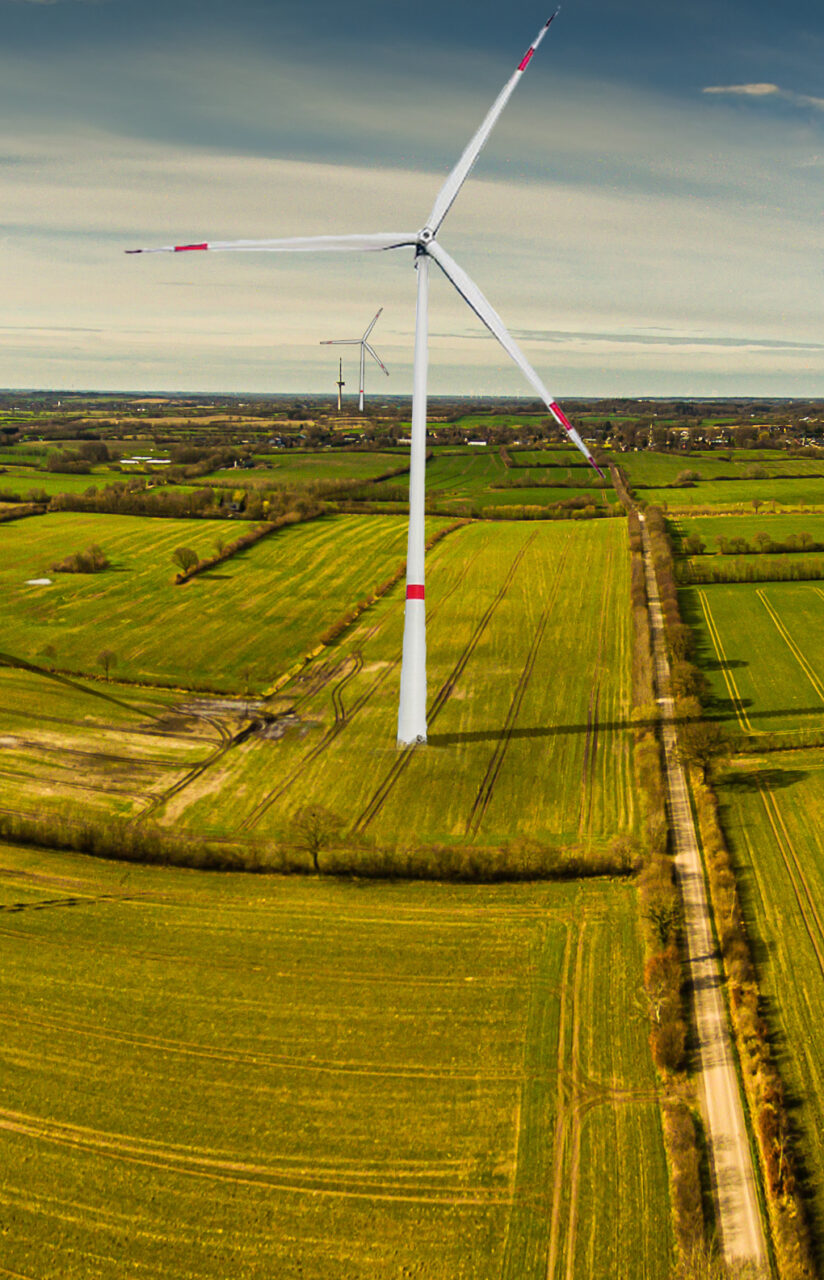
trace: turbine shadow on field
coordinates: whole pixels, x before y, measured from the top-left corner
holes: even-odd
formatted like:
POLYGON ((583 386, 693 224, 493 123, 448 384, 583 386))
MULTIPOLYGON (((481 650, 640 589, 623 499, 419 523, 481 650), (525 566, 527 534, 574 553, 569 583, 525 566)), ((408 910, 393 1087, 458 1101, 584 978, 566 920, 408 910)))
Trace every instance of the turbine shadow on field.
MULTIPOLYGON (((658 726, 672 724, 676 726, 710 721, 714 722, 737 721, 737 711, 731 706, 716 704, 705 716, 676 718, 663 716, 645 719, 598 720, 590 723, 516 727, 508 731, 496 727, 453 733, 433 733, 428 736, 428 745, 442 747, 467 743, 497 742, 504 740, 553 738, 559 736, 591 733, 594 728, 600 732, 642 729, 654 729, 658 726)), ((817 707, 780 709, 754 712, 748 711, 749 720, 821 714, 820 703, 817 707)), ((804 774, 793 775, 792 781, 798 781, 804 774)), ((766 771, 777 774, 787 771, 766 771)), ((744 700, 743 706, 748 706, 748 701, 744 700)))
POLYGON ((724 789, 739 792, 758 792, 759 790, 772 791, 791 786, 804 780, 808 775, 806 771, 795 769, 766 768, 761 770, 726 772, 723 779, 724 789))

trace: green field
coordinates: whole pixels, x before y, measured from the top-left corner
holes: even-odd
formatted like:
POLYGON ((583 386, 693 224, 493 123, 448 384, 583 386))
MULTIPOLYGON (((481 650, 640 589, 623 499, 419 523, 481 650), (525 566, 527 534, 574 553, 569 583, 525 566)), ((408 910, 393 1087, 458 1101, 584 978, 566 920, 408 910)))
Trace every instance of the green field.
POLYGON ((0 474, 0 493, 13 493, 25 497, 34 492, 44 492, 50 497, 60 493, 75 494, 84 494, 88 489, 99 490, 110 484, 123 484, 128 478, 127 473, 101 470, 86 474, 58 474, 27 467, 7 466, 0 474))
POLYGON ((804 1176, 805 1196, 817 1224, 824 1221, 824 1034, 820 1012, 824 1003, 824 863, 822 839, 824 824, 824 754, 810 750, 735 761, 726 769, 719 791, 724 808, 724 821, 738 868, 749 932, 755 941, 763 1003, 790 1102, 793 1128, 797 1132, 804 1176))
POLYGON ((777 450, 752 450, 734 449, 726 458, 716 451, 677 454, 661 453, 645 450, 614 454, 613 459, 625 472, 631 484, 642 487, 639 497, 652 502, 643 486, 672 485, 683 472, 694 472, 700 477, 699 490, 705 486, 701 483, 720 478, 735 477, 734 483, 744 482, 749 484, 748 470, 758 468, 766 472, 769 477, 803 476, 824 477, 824 458, 792 458, 777 450))
POLYGON ((793 535, 808 533, 815 542, 824 544, 824 514, 800 512, 789 514, 772 514, 763 512, 756 515, 724 516, 726 515, 689 517, 682 516, 671 522, 677 539, 682 540, 691 535, 698 535, 706 544, 708 554, 717 551, 716 539, 720 537, 730 538, 741 537, 753 544, 757 534, 765 534, 774 541, 782 541, 793 535))
POLYGON ((171 800, 164 819, 202 830, 226 831, 227 821, 243 833, 268 836, 288 831, 292 810, 310 800, 330 806, 357 835, 383 843, 442 841, 489 844, 532 837, 588 847, 635 828, 631 764, 628 570, 624 525, 616 521, 580 523, 469 525, 451 534, 429 557, 427 582, 430 745, 398 754, 395 743, 403 610, 402 585, 368 610, 347 634, 279 694, 278 707, 295 717, 277 742, 251 737, 171 800))
POLYGON ((81 682, 0 666, 0 782, 4 806, 29 815, 53 815, 78 819, 94 814, 134 817, 153 809, 158 802, 204 764, 222 754, 245 720, 245 703, 222 706, 219 718, 208 704, 170 691, 139 689, 100 680, 81 682))
MULTIPOLYGON (((116 673, 123 678, 235 692, 264 689, 317 642, 317 637, 369 591, 386 579, 405 557, 406 522, 389 517, 334 517, 282 530, 181 587, 174 585, 173 549, 185 544, 203 555, 213 554, 215 539, 235 532, 224 521, 172 520, 71 513, 58 513, 0 525, 0 583, 5 605, 0 631, 0 650, 35 662, 50 645, 56 652, 51 664, 70 672, 97 672, 96 657, 105 647, 117 655, 116 673), (50 565, 95 541, 108 554, 113 567, 97 575, 50 574, 50 565), (52 586, 26 586, 27 579, 52 576, 52 586)), ((429 521, 430 532, 445 522, 429 521)))
POLYGON ((409 466, 409 448, 390 452, 350 452, 333 449, 312 453, 305 453, 289 450, 275 454, 255 455, 266 461, 266 466, 253 469, 232 468, 211 473, 205 480, 210 484, 227 485, 240 488, 298 484, 317 482, 327 483, 339 480, 366 480, 409 466))
POLYGON ((646 503, 663 507, 672 512, 688 512, 691 507, 717 507, 727 511, 751 511, 754 499, 768 510, 778 510, 783 507, 792 508, 806 507, 824 508, 824 477, 798 479, 783 477, 758 480, 713 480, 697 483, 692 488, 644 489, 638 490, 638 496, 646 503))
MULTIPOLYGON (((426 483, 428 499, 433 502, 447 501, 459 511, 516 505, 545 506, 579 496, 586 496, 597 508, 618 500, 611 486, 603 490, 592 487, 599 479, 592 469, 569 468, 564 465, 554 468, 507 468, 498 449, 464 447, 459 451, 437 451, 427 466, 426 483), (535 479, 536 488, 505 487, 514 479, 535 479), (574 486, 543 487, 555 477, 559 480, 568 478, 574 481, 574 486)), ((394 480, 375 486, 373 493, 376 501, 380 499, 382 493, 396 489, 402 481, 394 480)), ((558 460, 565 464, 568 451, 557 451, 558 460)), ((548 457, 543 453, 535 456, 548 457)))
POLYGON ((681 591, 682 615, 697 631, 700 662, 709 680, 714 701, 713 712, 727 718, 732 726, 749 733, 819 727, 824 706, 824 650, 820 641, 824 622, 824 590, 815 583, 773 583, 759 585, 741 584, 685 588, 681 591))
POLYGON ((641 959, 633 889, 608 882, 513 888, 278 880, 115 865, 0 845, 0 911, 3 917, 4 991, 0 1009, 2 1264, 5 1274, 51 1280, 183 1279, 384 1280, 419 1276, 437 1280, 541 1280, 583 1275, 666 1280, 673 1260, 666 1169, 644 1009, 637 996, 641 959))

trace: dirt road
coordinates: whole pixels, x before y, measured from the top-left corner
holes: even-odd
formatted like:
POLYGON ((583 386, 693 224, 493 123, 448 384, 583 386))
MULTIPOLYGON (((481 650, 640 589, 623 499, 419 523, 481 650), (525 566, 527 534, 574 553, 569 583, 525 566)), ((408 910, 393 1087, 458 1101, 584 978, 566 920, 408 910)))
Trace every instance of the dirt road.
POLYGON ((683 900, 694 1021, 698 1048, 698 1075, 715 1193, 722 1250, 727 1263, 753 1263, 765 1277, 770 1274, 752 1160, 722 990, 720 963, 712 929, 703 867, 699 851, 684 770, 678 759, 663 618, 644 517, 640 515, 647 589, 650 606, 657 701, 661 709, 667 801, 674 846, 676 870, 683 900))

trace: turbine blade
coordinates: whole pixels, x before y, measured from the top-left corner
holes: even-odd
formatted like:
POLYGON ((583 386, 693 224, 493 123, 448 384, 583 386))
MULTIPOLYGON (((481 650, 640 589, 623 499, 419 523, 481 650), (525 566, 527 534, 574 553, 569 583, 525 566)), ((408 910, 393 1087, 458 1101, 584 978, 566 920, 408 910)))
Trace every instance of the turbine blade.
POLYGON ((364 340, 364 347, 378 364, 388 377, 390 373, 370 344, 364 340))
POLYGON ((265 251, 276 252, 357 251, 374 252, 415 245, 417 241, 416 233, 376 233, 360 235, 303 237, 263 240, 219 241, 126 250, 128 254, 144 253, 201 251, 265 251))
POLYGON ((436 234, 445 217, 476 162, 481 151, 535 52, 560 9, 556 9, 543 27, 493 104, 483 122, 467 146, 439 192, 426 225, 436 234))
POLYGON ((603 479, 603 474, 580 436, 553 399, 494 309, 471 279, 438 242, 427 244, 426 252, 433 257, 449 280, 518 366, 545 403, 558 424, 563 428, 571 442, 576 446, 603 479))
POLYGON ((349 340, 320 340, 319 345, 360 345, 362 340, 360 339, 353 339, 349 340))
POLYGON ((372 331, 379 317, 382 313, 383 308, 380 308, 365 332, 363 336, 363 342, 367 339, 372 331))

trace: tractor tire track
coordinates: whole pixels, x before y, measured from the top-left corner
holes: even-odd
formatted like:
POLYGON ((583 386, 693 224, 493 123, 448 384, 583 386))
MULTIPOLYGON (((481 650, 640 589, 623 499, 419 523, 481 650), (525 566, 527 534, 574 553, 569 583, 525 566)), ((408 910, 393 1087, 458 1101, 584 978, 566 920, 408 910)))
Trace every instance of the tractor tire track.
POLYGON ((346 685, 363 667, 363 656, 359 653, 350 657, 353 664, 332 689, 331 698, 334 711, 334 722, 315 746, 304 756, 281 784, 265 796, 245 819, 239 825, 240 832, 252 830, 275 801, 288 791, 297 779, 305 770, 331 743, 389 675, 395 664, 384 669, 353 704, 348 714, 344 707, 341 694, 346 685))
MULTIPOLYGON (((455 688, 496 610, 505 597, 521 563, 528 549, 538 536, 536 532, 531 535, 513 559, 503 583, 480 619, 452 671, 437 693, 428 711, 427 722, 432 724, 455 688)), ((352 831, 359 834, 365 831, 380 811, 394 786, 405 770, 419 744, 414 743, 401 748, 397 758, 374 794, 353 825, 352 831)))
MULTIPOLYGON (((339 721, 336 716, 335 722, 316 745, 306 754, 282 783, 265 797, 238 827, 240 831, 252 830, 270 807, 290 789, 298 779, 331 744, 354 717, 371 699, 376 691, 400 664, 401 660, 399 655, 395 660, 389 663, 353 704, 349 711, 339 721)), ((480 554, 479 549, 465 564, 453 585, 444 595, 430 614, 433 619, 461 585, 480 554)))
POLYGON ((331 1165, 325 1171, 314 1162, 310 1167, 296 1166, 287 1155, 266 1164, 207 1149, 170 1144, 3 1109, 0 1113, 0 1130, 53 1146, 66 1147, 82 1155, 113 1160, 191 1177, 316 1196, 390 1202, 483 1205, 507 1203, 509 1198, 496 1189, 454 1184, 461 1171, 454 1161, 416 1163, 406 1169, 379 1164, 372 1168, 331 1165))
POLYGON ((793 639, 776 609, 768 601, 764 589, 757 589, 756 593, 782 638, 785 642, 804 673, 808 678, 820 700, 824 703, 824 684, 806 658, 802 650, 793 639))
POLYGON ((574 975, 570 983, 572 960, 572 933, 568 932, 564 958, 563 981, 560 1002, 557 1066, 556 1115, 555 1137, 552 1160, 552 1196, 549 1227, 550 1231, 547 1258, 547 1280, 555 1280, 558 1264, 562 1219, 562 1201, 565 1189, 564 1174, 565 1156, 571 1113, 576 1101, 574 1090, 575 1071, 567 1075, 566 1056, 567 1020, 573 1025, 573 1048, 575 1044, 575 1029, 578 1019, 579 990, 584 926, 581 927, 576 940, 574 975))
POLYGON ((796 851, 775 796, 759 786, 759 793, 790 881, 806 931, 815 954, 820 971, 824 977, 824 926, 796 851))
MULTIPOLYGON (((584 747, 584 757, 582 767, 582 790, 579 817, 579 835, 591 835, 596 759, 599 742, 598 732, 599 718, 601 672, 607 627, 608 609, 603 609, 600 616, 597 653, 595 663, 595 676, 589 697, 587 715, 587 729, 584 747)), ((604 569, 604 577, 608 582, 611 578, 615 551, 612 544, 604 569)))
POLYGON ((466 834, 473 837, 477 835, 488 807, 510 743, 513 730, 519 714, 525 694, 536 664, 539 651, 554 603, 554 597, 548 601, 541 615, 505 719, 502 732, 488 765, 466 823, 466 834))

